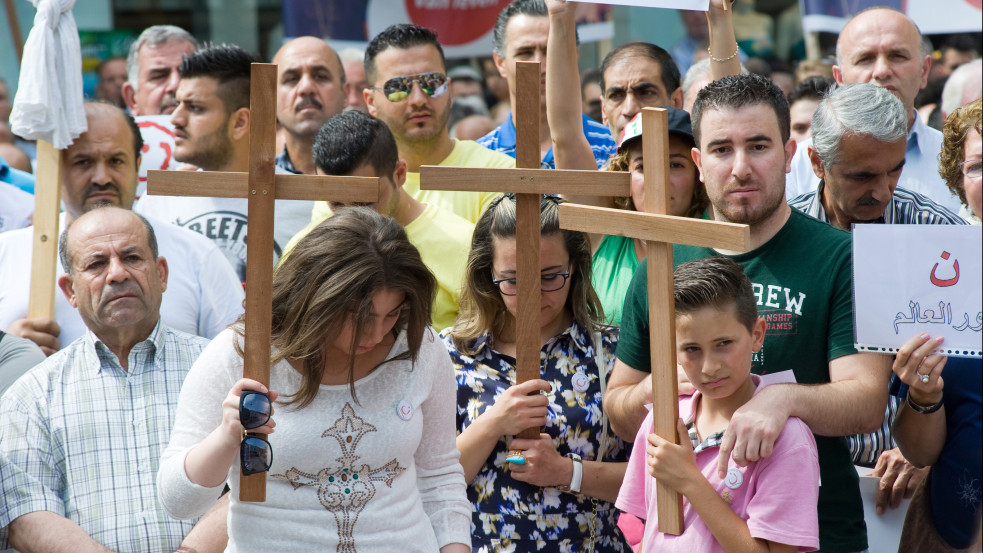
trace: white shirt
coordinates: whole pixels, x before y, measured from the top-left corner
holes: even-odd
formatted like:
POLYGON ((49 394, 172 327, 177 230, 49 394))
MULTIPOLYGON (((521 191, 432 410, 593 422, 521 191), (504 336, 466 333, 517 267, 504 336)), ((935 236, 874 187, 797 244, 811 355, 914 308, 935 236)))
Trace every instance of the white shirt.
POLYGON ((0 181, 0 233, 25 227, 31 225, 35 201, 33 195, 5 182, 0 181))
MULTIPOLYGON (((953 195, 947 187, 938 172, 938 157, 942 147, 942 133, 925 125, 916 114, 915 121, 908 135, 904 166, 897 186, 924 195, 956 214, 961 205, 958 197, 953 195)), ((805 193, 816 191, 820 179, 814 173, 807 150, 813 143, 811 138, 799 143, 791 164, 791 171, 786 177, 786 199, 791 200, 805 193)))
MULTIPOLYGON (((305 553, 311 551, 357 551, 361 553, 435 553, 448 542, 470 544, 471 512, 455 440, 456 383, 452 363, 442 342, 430 328, 423 337, 416 364, 406 360, 387 362, 354 383, 358 402, 353 399, 348 385, 321 385, 315 399, 306 407, 274 405, 276 429, 268 438, 272 448, 272 466, 267 475, 265 503, 239 502, 240 462, 238 453, 229 469, 227 482, 231 489, 228 522, 229 541, 226 552, 273 551, 280 553, 305 553), (338 546, 350 540, 348 548, 338 546)), ((222 422, 222 401, 243 373, 243 358, 234 350, 232 329, 217 336, 196 361, 183 384, 169 446, 165 449, 157 478, 158 496, 165 510, 174 517, 197 517, 213 504, 224 487, 207 488, 189 481, 183 465, 188 451, 222 422)), ((270 388, 287 397, 299 390, 303 377, 283 359, 270 367, 270 388)), ((389 358, 407 350, 406 332, 400 332, 390 352, 389 358)))
MULTIPOLYGON (((136 202, 134 210, 142 215, 156 217, 193 231, 206 237, 223 253, 241 282, 246 282, 246 250, 248 199, 242 198, 187 197, 148 195, 136 202)), ((278 262, 284 248, 290 239, 310 222, 314 202, 299 200, 275 200, 273 265, 278 262)))
MULTIPOLYGON (((162 221, 148 218, 155 230, 160 255, 166 258, 169 268, 167 289, 163 294, 160 311, 162 320, 171 328, 210 339, 234 321, 243 311, 242 301, 244 297, 242 286, 218 250, 210 243, 194 233, 174 226, 162 221)), ((14 321, 27 316, 30 282, 30 273, 33 227, 21 229, 0 234, 0 328, 5 329, 14 321)), ((63 347, 85 334, 87 329, 78 312, 55 284, 55 319, 62 329, 59 338, 63 347)), ((66 273, 58 260, 58 275, 66 273)), ((59 228, 64 229, 64 213, 59 228)))

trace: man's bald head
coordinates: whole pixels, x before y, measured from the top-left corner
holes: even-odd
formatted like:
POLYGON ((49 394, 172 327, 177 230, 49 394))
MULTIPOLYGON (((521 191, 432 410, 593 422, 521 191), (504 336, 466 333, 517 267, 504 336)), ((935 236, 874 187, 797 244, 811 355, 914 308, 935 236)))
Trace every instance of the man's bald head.
POLYGON ((273 63, 278 66, 277 105, 277 119, 289 134, 311 140, 321 125, 344 109, 347 91, 345 73, 339 56, 323 39, 307 36, 293 39, 282 46, 273 58, 273 63))
POLYGON ((923 51, 921 34, 916 24, 907 16, 895 10, 887 8, 871 8, 860 13, 850 20, 841 32, 837 42, 837 63, 833 68, 834 78, 840 84, 870 83, 889 90, 902 101, 910 120, 913 114, 915 96, 927 83, 931 60, 927 52, 923 51))

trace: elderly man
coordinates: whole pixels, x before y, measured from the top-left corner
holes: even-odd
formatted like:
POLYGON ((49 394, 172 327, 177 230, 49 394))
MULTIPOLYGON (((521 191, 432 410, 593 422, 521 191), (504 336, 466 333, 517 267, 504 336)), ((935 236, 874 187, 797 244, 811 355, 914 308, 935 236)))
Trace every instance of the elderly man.
MULTIPOLYGON (((729 457, 742 466, 770 455, 775 440, 788 417, 798 417, 812 428, 818 446, 821 481, 818 509, 822 552, 858 552, 867 548, 862 505, 855 471, 845 441, 836 437, 875 430, 881 424, 886 403, 890 360, 884 355, 857 352, 854 347, 849 234, 790 209, 784 198, 785 174, 797 144, 790 138, 788 105, 784 95, 770 80, 756 75, 738 75, 714 81, 700 92, 693 110, 694 158, 710 198, 714 220, 750 225, 751 251, 743 254, 689 246, 674 246, 673 259, 676 264, 713 255, 728 255, 741 265, 753 284, 760 313, 770 325, 762 349, 753 356, 752 371, 759 374, 782 373, 790 383, 768 385, 734 413, 721 443, 719 462, 725 468, 729 457)), ((633 436, 646 414, 645 404, 651 401, 647 277, 644 263, 635 273, 626 298, 616 360, 603 403, 613 429, 622 437, 633 436)))
MULTIPOLYGON (((914 100, 920 89, 926 87, 932 57, 922 50, 922 37, 916 25, 906 15, 888 8, 872 8, 859 13, 844 27, 837 41, 837 63, 833 68, 834 77, 838 84, 870 83, 886 89, 899 98, 907 115, 908 132, 906 146, 905 165, 899 180, 899 186, 928 197, 954 212, 959 210, 959 201, 946 187, 937 172, 937 156, 941 150, 942 134, 926 126, 916 114, 914 100)), ((787 180, 786 197, 792 199, 803 193, 814 191, 819 184, 807 152, 808 143, 804 142, 793 160, 791 172, 787 180)))
MULTIPOLYGON (((98 205, 105 204, 131 209, 134 199, 142 140, 133 120, 122 109, 103 103, 86 103, 85 107, 88 129, 63 153, 62 227, 98 205)), ((160 220, 154 222, 161 250, 171 260, 172 278, 160 313, 164 322, 175 329, 209 338, 214 336, 237 318, 242 311, 243 292, 238 280, 216 248, 196 234, 176 228, 160 220)), ((33 340, 49 355, 86 333, 84 322, 63 296, 56 293, 54 320, 43 318, 27 319, 30 272, 27 262, 32 258, 33 226, 0 234, 0 326, 10 333, 33 340)))
POLYGON ((123 99, 131 114, 135 116, 170 114, 177 106, 175 95, 179 81, 178 68, 184 55, 194 52, 199 45, 191 34, 178 27, 167 25, 157 25, 145 29, 131 45, 126 61, 128 78, 122 86, 123 99))
MULTIPOLYGON (((493 33, 493 57, 497 70, 507 81, 510 93, 511 112, 507 120, 490 133, 479 139, 478 143, 486 147, 516 157, 516 133, 515 120, 517 96, 516 91, 517 82, 516 61, 540 61, 541 82, 545 83, 547 59, 546 54, 550 23, 549 13, 543 0, 520 0, 507 5, 498 16, 493 33)), ((617 149, 611 134, 604 126, 582 114, 583 133, 591 147, 597 168, 602 167, 617 149)), ((554 168, 553 141, 547 116, 545 86, 540 90, 540 118, 539 141, 543 167, 554 168)))
POLYGON ((816 191, 806 193, 790 201, 790 205, 809 215, 848 231, 857 223, 922 224, 966 224, 960 217, 926 197, 898 186, 898 181, 905 163, 908 120, 902 103, 886 89, 869 84, 843 85, 828 94, 815 111, 812 120, 812 142, 808 147, 808 155, 815 173, 820 182, 816 191))
MULTIPOLYGON (((170 272, 166 259, 159 256, 153 228, 148 221, 126 209, 109 207, 94 209, 71 222, 60 240, 60 258, 68 272, 59 277, 58 285, 88 327, 84 335, 19 378, 0 399, 0 527, 9 531, 9 545, 22 553, 61 551, 176 551, 194 526, 194 522, 171 519, 156 500, 155 479, 161 453, 168 440, 178 396, 187 372, 208 341, 173 329, 161 321, 159 310, 170 272)), ((221 524, 209 529, 221 533, 221 524)), ((6 545, 0 534, 0 549, 6 545)))
MULTIPOLYGON (((436 165, 478 167, 515 167, 515 160, 507 155, 484 148, 473 141, 451 139, 447 125, 451 102, 447 89, 446 65, 441 45, 432 31, 416 25, 399 24, 388 27, 370 41, 365 54, 365 70, 369 85, 362 91, 369 114, 382 120, 392 132, 398 148, 398 156, 407 162, 407 177, 403 187, 410 196, 423 203, 436 205, 474 223, 483 211, 499 195, 488 193, 420 190, 418 169, 423 165, 436 165)), ((326 202, 316 202, 311 221, 321 221, 332 212, 326 202)))
MULTIPOLYGON (((180 67, 181 80, 177 93, 179 105, 170 118, 176 129, 175 159, 195 165, 206 171, 247 172, 249 163, 250 95, 250 66, 257 58, 236 46, 221 45, 204 49, 185 57, 180 67)), ((205 236, 221 250, 241 281, 245 283, 248 224, 248 200, 244 198, 204 197, 182 197, 145 195, 137 205, 136 211, 145 215, 155 215, 205 236)), ((276 200, 274 228, 274 263, 278 260, 286 243, 309 222, 313 201, 276 200)), ((281 167, 276 172, 285 172, 281 167)))
POLYGON ((367 109, 363 95, 363 91, 367 84, 364 66, 364 52, 355 48, 348 47, 342 50, 338 55, 341 59, 346 80, 348 84, 348 90, 345 102, 345 111, 353 110, 367 112, 367 109))
POLYGON ((311 153, 315 136, 319 128, 329 119, 344 109, 349 86, 338 54, 322 39, 308 36, 294 39, 283 45, 273 58, 273 63, 278 66, 277 85, 277 119, 285 133, 285 148, 276 158, 276 165, 290 174, 314 174, 315 168, 311 153))

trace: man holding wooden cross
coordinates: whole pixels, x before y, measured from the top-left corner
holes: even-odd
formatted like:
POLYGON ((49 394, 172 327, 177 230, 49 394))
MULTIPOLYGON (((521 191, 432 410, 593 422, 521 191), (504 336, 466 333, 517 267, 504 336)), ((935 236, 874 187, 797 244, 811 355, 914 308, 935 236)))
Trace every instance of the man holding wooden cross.
MULTIPOLYGON (((130 209, 133 204, 142 144, 141 136, 131 117, 117 107, 102 103, 88 103, 84 107, 89 130, 78 137, 62 156, 63 176, 62 187, 65 211, 61 217, 62 227, 97 205, 104 204, 130 209)), ((196 234, 151 217, 162 253, 171 261, 170 288, 165 292, 161 308, 162 319, 175 329, 209 338, 216 335, 242 312, 242 291, 235 276, 216 247, 196 234)), ((0 234, 0 327, 10 333, 33 340, 49 355, 86 333, 83 321, 60 292, 55 294, 54 317, 28 317, 29 271, 23 265, 32 259, 32 227, 0 234)))
MULTIPOLYGON (((803 419, 815 433, 819 451, 822 483, 819 502, 821 550, 833 552, 856 552, 867 548, 859 489, 846 444, 839 436, 875 430, 880 424, 886 402, 886 386, 890 368, 889 358, 874 354, 860 354, 853 348, 853 332, 849 235, 790 210, 784 199, 784 180, 796 144, 789 137, 789 111, 784 95, 772 82, 751 74, 717 80, 700 93, 693 111, 693 132, 699 147, 692 152, 711 200, 714 220, 748 224, 751 228, 751 252, 729 256, 742 265, 752 282, 759 310, 770 325, 763 347, 755 356, 753 371, 760 374, 781 373, 793 382, 768 386, 735 413, 722 441, 719 464, 725 469, 729 456, 740 465, 771 455, 773 443, 790 415, 803 419)), ((647 270, 643 264, 636 273, 626 299, 616 363, 603 404, 615 431, 627 440, 634 435, 646 413, 645 404, 651 400, 649 348, 647 270)), ((673 259, 675 264, 712 255, 726 255, 734 253, 688 246, 674 246, 673 259)))

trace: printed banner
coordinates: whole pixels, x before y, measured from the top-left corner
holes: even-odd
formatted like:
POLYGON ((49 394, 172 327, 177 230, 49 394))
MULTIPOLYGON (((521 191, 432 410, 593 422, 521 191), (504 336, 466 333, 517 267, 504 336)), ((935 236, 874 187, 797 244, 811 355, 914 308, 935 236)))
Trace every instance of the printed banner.
POLYGON ((854 302, 857 348, 869 351, 893 353, 910 338, 920 333, 945 336, 942 351, 950 356, 981 357, 983 350, 983 226, 919 225, 886 225, 864 224, 855 226, 853 232, 854 302))
POLYGON ((597 3, 611 5, 616 5, 672 9, 685 10, 707 11, 709 7, 709 0, 577 0, 578 2, 587 3, 597 3))
MULTIPOLYGON (((401 23, 411 23, 434 29, 448 59, 491 56, 491 35, 498 15, 512 0, 282 0, 282 15, 285 37, 316 36, 325 38, 337 49, 349 47, 364 49, 369 39, 391 25, 401 23)), ((610 6, 598 4, 577 4, 578 30, 584 43, 613 38, 613 29, 610 6)), ((706 5, 709 0, 682 0, 683 4, 706 5)), ((658 5, 672 4, 665 0, 659 0, 658 5)), ((645 2, 635 5, 650 5, 645 2)))
POLYGON ((822 32, 839 33, 848 20, 859 12, 871 7, 889 7, 904 12, 915 21, 923 34, 934 34, 964 32, 980 32, 983 0, 799 0, 800 6, 803 16, 803 28, 805 32, 822 32))
POLYGON ((135 116, 144 143, 141 153, 141 159, 136 197, 139 198, 146 193, 147 170, 172 170, 181 164, 173 159, 173 153, 175 146, 174 128, 170 121, 170 115, 135 116))

